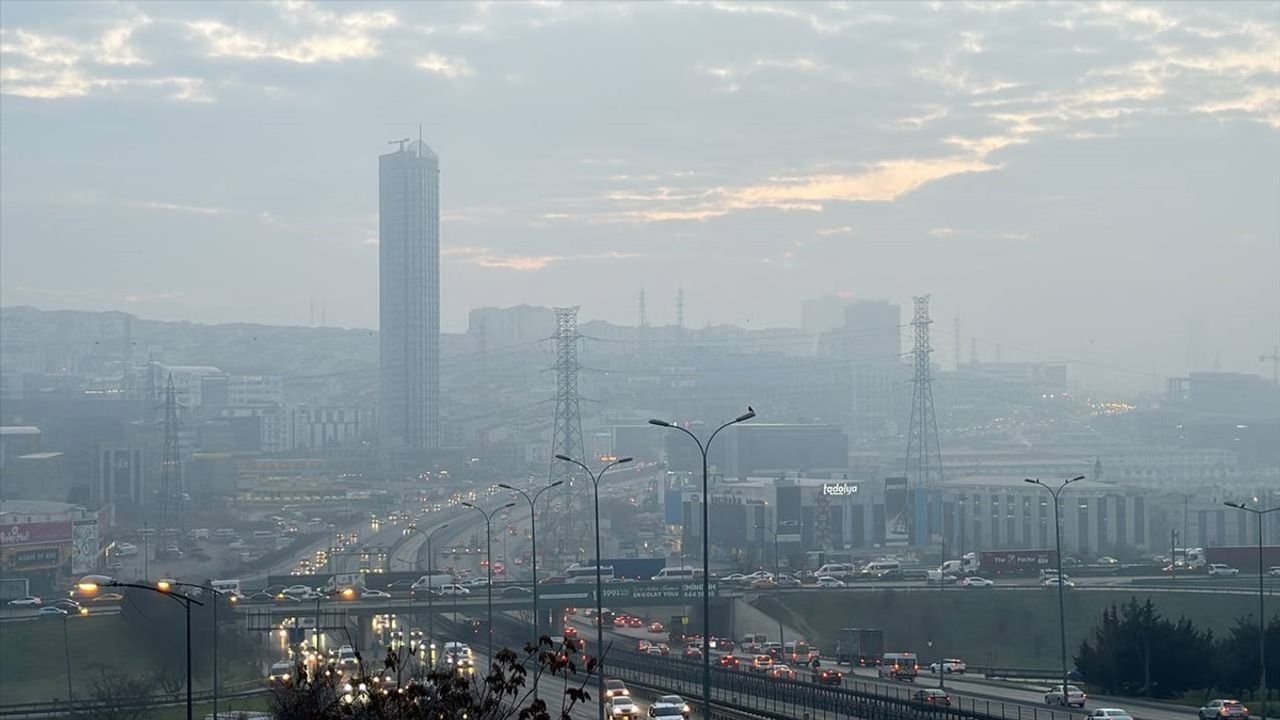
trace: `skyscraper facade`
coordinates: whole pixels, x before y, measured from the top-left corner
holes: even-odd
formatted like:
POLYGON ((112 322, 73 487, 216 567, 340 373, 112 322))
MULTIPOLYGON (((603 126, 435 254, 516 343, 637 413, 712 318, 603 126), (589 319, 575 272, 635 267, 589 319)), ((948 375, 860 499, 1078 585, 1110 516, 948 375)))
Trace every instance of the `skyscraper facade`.
POLYGON ((439 159, 435 152, 420 140, 402 143, 400 150, 379 157, 380 400, 378 422, 380 440, 386 445, 412 451, 439 447, 438 409, 439 385, 439 159))

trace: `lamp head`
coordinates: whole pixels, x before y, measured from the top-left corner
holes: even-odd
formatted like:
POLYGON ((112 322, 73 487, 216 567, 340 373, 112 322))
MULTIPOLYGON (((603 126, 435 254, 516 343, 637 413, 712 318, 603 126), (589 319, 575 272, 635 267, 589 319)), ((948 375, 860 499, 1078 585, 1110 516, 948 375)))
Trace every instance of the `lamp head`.
POLYGON ((1024 478, 1024 482, 1032 484, 1040 484, 1039 480, 1028 478, 1024 478))
POLYGON ((165 592, 169 592, 173 587, 173 583, 167 579, 164 579, 157 581, 156 586, 160 591, 165 592))
POLYGON ((628 456, 620 459, 616 460, 614 464, 619 465, 629 463, 633 461, 633 457, 628 456))
POLYGON ((648 422, 649 424, 661 427, 671 427, 672 425, 668 421, 657 419, 649 419, 648 422))
POLYGON ((573 462, 573 459, 566 455, 562 454, 556 454, 554 457, 559 460, 569 462, 573 462))
POLYGON ((81 578, 77 585, 77 589, 81 592, 87 595, 91 595, 95 594, 103 587, 109 586, 116 583, 115 579, 109 576, 101 575, 88 575, 81 578))
POLYGON ((508 503, 499 507, 498 509, 502 509, 511 508, 516 506, 516 502, 508 502, 508 503))
POLYGON ((564 480, 558 480, 547 487, 552 488, 560 486, 564 484, 564 480))
POLYGON ((1224 505, 1238 509, 1246 509, 1247 507, 1245 503, 1239 503, 1228 501, 1223 503, 1224 505))
POLYGON ((735 418, 734 422, 737 423, 743 422, 751 419, 755 417, 756 413, 753 409, 749 408, 747 412, 735 418))
POLYGON ((1067 483, 1071 483, 1079 481, 1085 479, 1085 475, 1079 475, 1068 480, 1067 483))
POLYGON ((466 501, 462 501, 460 504, 465 507, 476 509, 480 509, 477 506, 472 503, 466 501))
POLYGON ((506 483, 499 483, 498 486, 499 488, 511 490, 515 490, 517 489, 506 483))

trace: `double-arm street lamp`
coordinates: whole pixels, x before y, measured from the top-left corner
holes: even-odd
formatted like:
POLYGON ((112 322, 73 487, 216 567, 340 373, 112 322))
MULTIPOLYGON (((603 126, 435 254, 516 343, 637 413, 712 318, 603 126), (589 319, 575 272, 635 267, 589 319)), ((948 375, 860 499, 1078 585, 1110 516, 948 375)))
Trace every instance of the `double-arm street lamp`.
POLYGON ((77 585, 78 590, 88 596, 96 595, 102 587, 106 587, 143 589, 169 597, 182 604, 185 611, 186 633, 186 714, 187 720, 193 720, 191 633, 191 604, 204 605, 200 601, 183 594, 172 592, 172 583, 163 582, 156 586, 134 583, 123 583, 105 575, 89 575, 82 578, 77 585))
MULTIPOLYGON (((213 638, 212 642, 213 664, 212 707, 214 720, 218 718, 219 683, 218 654, 218 610, 219 600, 222 593, 211 587, 199 584, 166 580, 161 580, 156 584, 156 588, 166 593, 173 587, 185 587, 194 588, 209 592, 213 610, 213 638)), ((237 600, 237 596, 232 594, 227 596, 229 602, 234 604, 237 600)))
POLYGON ((1068 679, 1067 658, 1067 649, 1065 629, 1064 593, 1066 581, 1062 572, 1061 522, 1059 500, 1060 493, 1070 484, 1085 479, 1083 475, 1065 480, 1056 488, 1045 483, 1038 479, 1025 478, 1025 482, 1038 485, 1050 493, 1053 499, 1054 511, 1057 579, 1061 652, 1061 686, 1060 691, 1064 707, 1067 701, 1067 684, 1068 679))
POLYGON ((556 454, 556 459, 576 465, 584 470, 590 477, 593 483, 595 534, 596 611, 595 620, 597 627, 597 666, 599 719, 604 720, 605 716, 604 700, 605 694, 603 627, 602 606, 602 567, 603 560, 601 552, 598 494, 599 482, 607 471, 613 467, 632 462, 633 458, 625 457, 612 461, 595 474, 582 462, 562 454, 556 454))
POLYGON ((1253 514, 1257 517, 1258 525, 1258 567, 1259 637, 1259 658, 1261 709, 1261 718, 1267 718, 1268 692, 1266 666, 1266 627, 1264 583, 1266 572, 1264 565, 1264 519, 1266 515, 1273 512, 1280 511, 1280 506, 1267 509, 1251 508, 1244 503, 1224 502, 1226 506, 1253 514))
POLYGON ((703 692, 704 718, 712 718, 711 699, 710 619, 710 573, 709 550, 709 486, 708 453, 711 443, 719 432, 732 425, 747 421, 757 416, 755 411, 748 405, 747 412, 719 426, 708 438, 705 444, 695 435, 684 427, 659 419, 649 419, 649 424, 665 428, 676 429, 686 434, 695 442, 702 456, 702 503, 703 585, 702 589, 703 601, 703 692))
MULTIPOLYGON (((532 496, 524 490, 505 483, 500 483, 498 487, 519 493, 527 502, 530 508, 531 548, 533 585, 532 589, 534 642, 535 654, 539 645, 539 626, 540 622, 537 565, 538 559, 536 541, 536 502, 542 494, 556 487, 563 485, 565 481, 561 480, 552 483, 536 491, 532 496)), ((537 674, 539 665, 535 665, 534 693, 536 698, 538 685, 537 674)))
POLYGON ((494 662, 493 651, 493 618, 492 595, 493 586, 492 577, 492 539, 491 520, 494 514, 502 510, 514 507, 516 503, 510 502, 487 512, 473 503, 463 501, 461 505, 477 511, 484 517, 486 528, 486 560, 487 580, 486 584, 487 602, 488 661, 491 671, 494 662))

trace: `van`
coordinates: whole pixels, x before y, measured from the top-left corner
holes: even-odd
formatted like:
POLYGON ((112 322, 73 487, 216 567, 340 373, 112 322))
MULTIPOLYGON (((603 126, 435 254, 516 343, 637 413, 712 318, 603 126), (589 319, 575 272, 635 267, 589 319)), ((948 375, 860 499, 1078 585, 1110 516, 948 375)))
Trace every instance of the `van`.
POLYGON ((674 567, 665 567, 650 579, 655 581, 668 580, 690 580, 703 577, 704 573, 701 568, 695 568, 691 566, 678 566, 674 567))
POLYGON ((901 562, 894 560, 881 560, 869 562, 861 571, 861 575, 870 578, 878 578, 884 576, 898 575, 901 571, 901 562))
POLYGON ((818 568, 815 572, 815 576, 819 577, 826 576, 834 577, 840 579, 852 577, 857 574, 857 569, 853 564, 837 563, 827 563, 818 568))
POLYGON ((430 575, 423 575, 410 586, 411 591, 419 591, 428 588, 439 588, 445 585, 452 584, 453 580, 452 575, 447 573, 437 573, 430 575))
POLYGON ((885 653, 882 657, 879 669, 879 678, 884 679, 904 680, 913 682, 918 674, 918 661, 915 653, 905 652, 885 653))
POLYGON ((188 537, 193 540, 205 540, 209 538, 209 528, 193 528, 188 533, 188 537))

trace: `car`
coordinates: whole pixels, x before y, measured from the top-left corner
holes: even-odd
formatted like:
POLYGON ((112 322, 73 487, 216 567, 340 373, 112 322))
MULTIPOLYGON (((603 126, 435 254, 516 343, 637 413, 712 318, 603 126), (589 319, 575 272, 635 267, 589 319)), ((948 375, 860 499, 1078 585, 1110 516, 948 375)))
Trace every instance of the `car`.
POLYGON ((1057 577, 1048 577, 1041 582, 1042 586, 1046 588, 1056 588, 1060 585, 1066 588, 1075 588, 1075 582, 1069 579, 1064 582, 1059 580, 1057 577))
POLYGON ((773 579, 773 574, 767 571, 759 570, 744 576, 744 579, 748 580, 773 579))
POLYGON ((848 587, 846 583, 838 578, 831 576, 824 575, 817 577, 815 583, 817 587, 826 588, 841 588, 848 587))
POLYGON ((781 586, 771 578, 759 578, 751 581, 750 586, 755 589, 776 589, 781 586))
POLYGON ((667 655, 667 652, 664 652, 662 645, 652 645, 647 649, 646 654, 653 656, 663 656, 667 655))
POLYGON ((1231 699, 1213 699, 1198 710, 1199 720, 1207 720, 1225 718, 1242 718, 1246 719, 1250 717, 1249 709, 1237 700, 1231 699))
POLYGON ((1222 576, 1223 577, 1233 577, 1239 575, 1239 569, 1224 564, 1216 563, 1208 564, 1207 572, 1209 576, 1214 577, 1222 576))
POLYGON ((652 646, 651 642, 647 640, 638 640, 636 647, 637 652, 643 653, 647 653, 648 649, 652 646))
POLYGON ((771 679, 782 680, 796 680, 796 671, 789 666, 784 664, 775 665, 768 671, 768 675, 771 679))
POLYGON ((747 576, 741 573, 734 572, 719 579, 722 582, 728 582, 730 583, 743 582, 747 580, 747 576))
POLYGON ((500 594, 502 598, 516 599, 532 597, 532 591, 528 588, 517 586, 509 586, 511 587, 504 588, 500 594))
POLYGON ((605 699, 610 700, 616 697, 630 697, 630 691, 622 680, 615 678, 607 678, 605 681, 605 699))
POLYGON ((52 605, 48 605, 40 608, 37 612, 38 615, 44 615, 65 616, 69 614, 67 610, 61 607, 52 605))
POLYGON ((687 645, 682 652, 682 658, 688 660, 702 660, 703 656, 703 652, 701 648, 695 645, 687 645))
POLYGON ((739 658, 733 655, 726 654, 721 656, 717 663, 722 668, 734 670, 740 669, 741 662, 739 658))
POLYGON ((287 660, 283 660, 272 664, 267 677, 268 684, 273 685, 286 685, 291 684, 294 678, 295 666, 293 662, 287 660))
POLYGON ((406 590, 411 588, 415 581, 414 579, 408 578, 403 578, 391 582, 386 585, 387 590, 406 590))
POLYGON ((989 588, 995 585, 995 582, 991 580, 976 576, 969 576, 960 581, 960 586, 966 588, 989 588))
POLYGON ((945 658, 929 664, 929 671, 934 673, 941 672, 948 674, 954 673, 961 674, 967 672, 967 664, 963 660, 956 658, 945 658))
POLYGON ((679 695, 663 695, 657 697, 651 705, 650 717, 674 717, 674 715, 664 714, 656 714, 652 711, 656 708, 673 708, 677 711, 678 715, 686 719, 690 717, 692 710, 686 701, 679 695))
POLYGON ((1086 717, 1092 720, 1133 720, 1132 716, 1128 711, 1117 708, 1097 708, 1089 712, 1086 717))
POLYGON ((465 582, 461 584, 467 587, 474 588, 481 588, 485 587, 490 583, 486 577, 478 577, 465 582))
POLYGON ((309 589, 305 592, 294 596, 300 601, 307 601, 312 602, 327 598, 326 594, 313 590, 309 589))
POLYGON ((437 591, 437 595, 442 596, 466 596, 471 594, 471 590, 468 588, 457 584, 441 585, 437 591))
POLYGON ((122 602, 124 599, 124 595, 117 593, 102 593, 90 599, 95 604, 112 604, 122 602))
POLYGON ((800 587, 801 584, 799 580, 790 575, 783 574, 777 576, 776 581, 778 587, 785 588, 793 588, 800 587))
POLYGON ((821 684, 834 685, 841 685, 843 680, 843 672, 833 669, 823 669, 814 671, 812 678, 813 682, 821 684))
POLYGON ((292 596, 300 596, 314 591, 309 586, 298 584, 286 587, 279 591, 279 594, 282 594, 292 596))
POLYGON ((648 718, 666 718, 672 720, 679 718, 687 718, 688 716, 684 714, 678 706, 670 705, 660 705, 655 703, 650 705, 648 713, 648 718))
POLYGON ((376 598, 381 599, 386 599, 391 598, 391 594, 385 591, 376 589, 365 590, 360 593, 362 599, 376 598))
POLYGON ((945 691, 934 688, 916 690, 912 695, 912 699, 918 702, 947 707, 951 706, 951 697, 945 691))
POLYGON ((627 626, 630 628, 645 628, 645 623, 643 619, 638 617, 630 617, 627 621, 627 626))
POLYGON ((657 634, 665 632, 665 626, 660 622, 651 622, 647 628, 649 633, 657 634))
POLYGON ((275 599, 274 596, 264 591, 256 591, 245 596, 243 602, 250 603, 257 603, 270 602, 275 599))
POLYGON ((1084 707, 1087 696, 1081 689, 1074 685, 1067 685, 1064 693, 1061 685, 1051 687, 1043 696, 1045 705, 1054 705, 1084 707))
POLYGON ((1108 556, 1104 556, 1097 558, 1097 564, 1101 565, 1105 565, 1114 566, 1119 564, 1119 561, 1115 558, 1108 556))
POLYGON ((773 658, 771 656, 762 654, 754 657, 752 661, 751 670, 755 672, 767 672, 772 666, 774 662, 773 658))
POLYGON ((8 604, 12 606, 23 607, 37 607, 43 604, 42 598, 35 596, 28 596, 15 599, 9 601, 8 604))
POLYGON ((616 615, 613 620, 613 626, 616 628, 623 628, 627 627, 629 619, 628 616, 622 615, 616 615))
POLYGON ((66 598, 57 598, 47 602, 48 606, 58 607, 72 613, 79 612, 82 608, 79 602, 66 598))
POLYGON ((640 712, 639 706, 628 696, 616 696, 610 698, 608 702, 608 713, 611 718, 635 718, 639 716, 640 712))
POLYGON ((1267 571, 1266 575, 1273 577, 1280 577, 1280 566, 1271 566, 1267 571))
POLYGON ((300 603, 301 600, 300 596, 289 595, 284 593, 280 593, 274 596, 274 600, 277 602, 286 602, 300 603))

